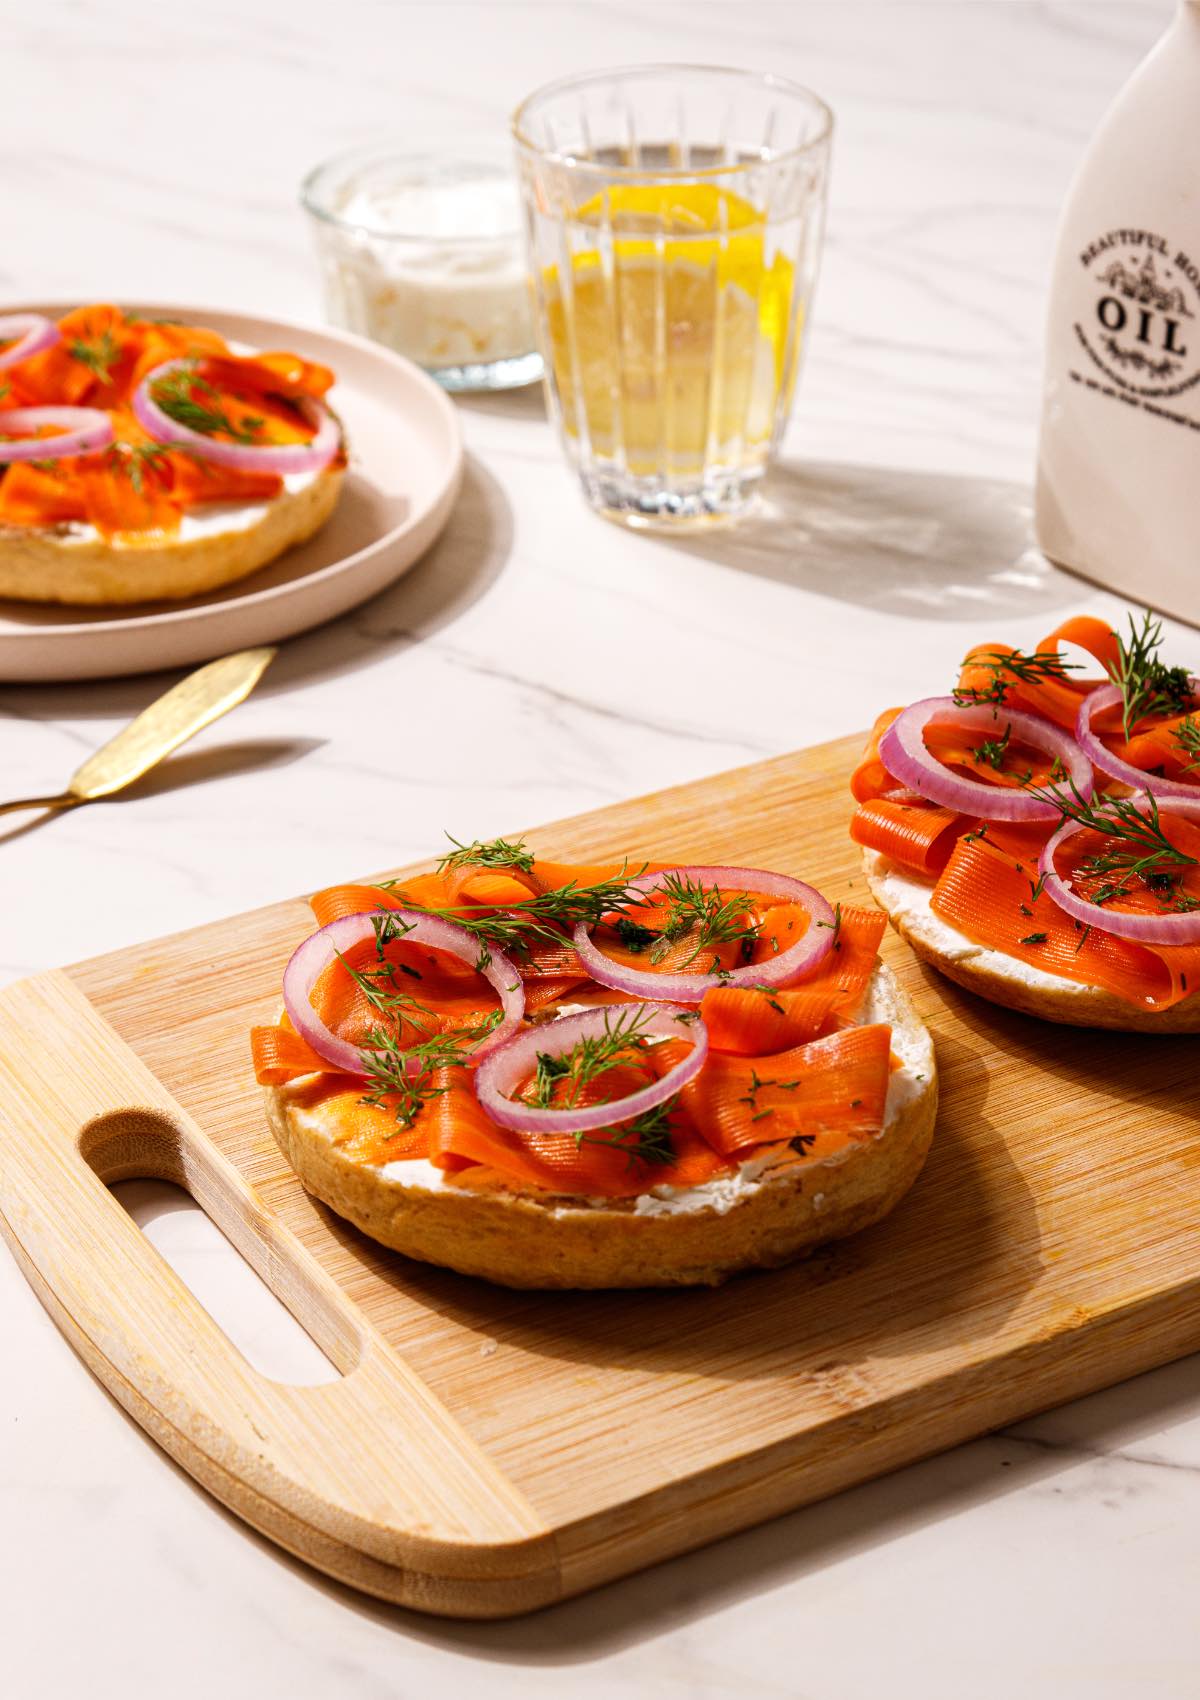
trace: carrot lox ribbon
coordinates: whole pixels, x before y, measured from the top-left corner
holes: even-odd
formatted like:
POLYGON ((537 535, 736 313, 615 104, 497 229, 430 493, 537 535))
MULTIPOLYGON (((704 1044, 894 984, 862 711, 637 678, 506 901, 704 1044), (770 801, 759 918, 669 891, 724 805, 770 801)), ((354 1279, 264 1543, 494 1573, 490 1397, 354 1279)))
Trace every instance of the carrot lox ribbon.
MULTIPOLYGON (((847 1028, 781 1053, 753 1058, 710 1053, 704 1069, 681 1092, 680 1101, 704 1139, 722 1156, 739 1161, 752 1147, 795 1140, 804 1155, 824 1159, 850 1143, 877 1135, 883 1124, 890 1073, 891 1027, 886 1024, 847 1028)), ((665 1054, 676 1040, 655 1049, 663 1051, 662 1067, 671 1061, 665 1054)))
POLYGON ((934 914, 976 943, 1073 982, 1101 987, 1135 1006, 1153 1010, 1166 1010, 1200 986, 1200 946, 1144 946, 1095 927, 1085 928, 1061 911, 1039 887, 1036 870, 1027 859, 982 837, 960 839, 934 889, 931 905, 934 914))

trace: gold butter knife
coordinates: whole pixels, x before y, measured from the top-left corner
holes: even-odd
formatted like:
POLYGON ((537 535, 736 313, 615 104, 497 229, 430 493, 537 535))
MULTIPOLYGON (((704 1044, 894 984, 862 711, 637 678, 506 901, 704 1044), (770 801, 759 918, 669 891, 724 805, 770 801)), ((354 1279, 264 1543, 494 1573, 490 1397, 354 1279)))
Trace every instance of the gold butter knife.
POLYGON ((181 680, 82 764, 61 794, 0 803, 0 814, 21 810, 60 809, 111 796, 132 783, 195 734, 243 701, 253 690, 278 650, 265 646, 234 653, 203 666, 181 680))

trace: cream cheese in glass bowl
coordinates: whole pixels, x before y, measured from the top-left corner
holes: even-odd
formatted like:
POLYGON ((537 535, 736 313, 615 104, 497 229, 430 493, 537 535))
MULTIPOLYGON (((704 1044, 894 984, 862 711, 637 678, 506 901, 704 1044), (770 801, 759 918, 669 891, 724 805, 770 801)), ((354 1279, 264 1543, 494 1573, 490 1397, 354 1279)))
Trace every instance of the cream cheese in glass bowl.
POLYGON ((350 151, 317 167, 303 183, 301 201, 309 214, 322 272, 326 312, 330 322, 378 341, 418 363, 449 390, 505 389, 532 382, 541 376, 523 242, 519 190, 509 168, 496 162, 424 156, 376 145, 350 151))

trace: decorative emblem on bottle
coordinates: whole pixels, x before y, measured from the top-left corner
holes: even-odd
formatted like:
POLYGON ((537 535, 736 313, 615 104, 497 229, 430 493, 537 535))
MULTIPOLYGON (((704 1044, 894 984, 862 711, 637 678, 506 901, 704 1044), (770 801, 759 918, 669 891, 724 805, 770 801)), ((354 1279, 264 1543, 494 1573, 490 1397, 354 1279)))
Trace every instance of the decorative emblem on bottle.
MULTIPOLYGON (((1126 397, 1176 397, 1200 382, 1200 263, 1156 233, 1124 229, 1109 231, 1085 248, 1079 256, 1094 289, 1080 299, 1089 303, 1074 326, 1076 337, 1092 363, 1126 397)), ((1074 373, 1078 380, 1112 394, 1108 386, 1074 373)), ((1182 423, 1193 423, 1186 416, 1167 414, 1182 423)))

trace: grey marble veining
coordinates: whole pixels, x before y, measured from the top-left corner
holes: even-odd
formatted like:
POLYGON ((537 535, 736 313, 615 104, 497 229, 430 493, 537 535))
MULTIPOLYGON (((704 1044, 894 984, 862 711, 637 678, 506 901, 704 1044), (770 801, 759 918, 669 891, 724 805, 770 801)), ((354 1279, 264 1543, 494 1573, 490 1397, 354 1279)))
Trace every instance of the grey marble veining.
MULTIPOLYGON (((768 516, 737 533, 676 543, 614 531, 583 510, 533 393, 461 402, 470 461, 462 502, 442 542, 412 576, 345 620, 290 643, 254 699, 148 780, 136 797, 39 825, 0 821, 4 892, 0 979, 41 969, 432 851, 443 833, 498 833, 855 729, 887 703, 925 694, 981 635, 1031 644, 1070 610, 1114 611, 1113 601, 1053 569, 1030 548, 1029 513, 1045 291, 1057 212, 1090 129, 1170 13, 1165 4, 873 0, 824 3, 394 4, 305 0, 43 0, 34 5, 3 10, 0 288, 8 299, 153 297, 312 318, 320 309, 295 186, 315 159, 384 130, 433 148, 502 133, 506 111, 533 84, 588 64, 686 58, 769 67, 814 84, 838 113, 829 237, 804 374, 768 516)), ((5 1363, 0 1404, 0 1567, 6 1700, 58 1700, 62 1695, 397 1700, 428 1694, 862 1700, 884 1691, 925 1700, 1194 1700, 1200 1693, 1200 1363, 1191 1359, 521 1623, 453 1626, 390 1610, 328 1584, 245 1531, 164 1460, 73 1358, 7 1258, 0 1257, 5 1363)), ((156 680, 0 689, 0 744, 7 794, 52 787, 145 702, 156 680)), ((191 1242, 185 1212, 156 1222, 162 1244, 221 1286, 214 1253, 191 1242)), ((1175 653, 1200 669, 1200 636, 1172 628, 1175 653)))

